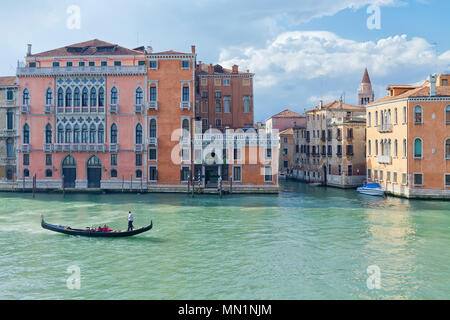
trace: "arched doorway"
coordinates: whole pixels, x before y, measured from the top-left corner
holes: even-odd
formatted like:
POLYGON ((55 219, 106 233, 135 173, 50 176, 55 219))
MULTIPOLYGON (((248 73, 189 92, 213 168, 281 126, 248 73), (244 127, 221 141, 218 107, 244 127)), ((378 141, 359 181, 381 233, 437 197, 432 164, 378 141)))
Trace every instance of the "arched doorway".
POLYGON ((88 188, 100 188, 101 186, 101 181, 102 165, 100 159, 94 155, 90 157, 87 163, 87 172, 88 188))
POLYGON ((63 161, 62 166, 62 172, 63 176, 64 188, 75 188, 76 174, 76 162, 74 158, 70 155, 67 155, 63 161))

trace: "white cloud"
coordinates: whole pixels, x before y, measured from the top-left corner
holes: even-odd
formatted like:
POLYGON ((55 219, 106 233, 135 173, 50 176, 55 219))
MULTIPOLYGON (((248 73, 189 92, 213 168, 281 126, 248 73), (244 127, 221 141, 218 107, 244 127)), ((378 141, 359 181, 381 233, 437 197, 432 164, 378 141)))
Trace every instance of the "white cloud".
POLYGON ((437 65, 439 69, 445 68, 450 62, 450 50, 437 57, 432 44, 421 38, 408 39, 407 35, 398 35, 374 41, 360 42, 342 38, 332 32, 322 31, 296 31, 282 33, 262 48, 233 48, 221 50, 220 63, 228 67, 237 64, 256 73, 256 86, 261 87, 272 87, 288 81, 307 80, 323 77, 337 79, 361 73, 366 66, 370 71, 371 75, 383 77, 404 69, 414 69, 429 73, 437 65))

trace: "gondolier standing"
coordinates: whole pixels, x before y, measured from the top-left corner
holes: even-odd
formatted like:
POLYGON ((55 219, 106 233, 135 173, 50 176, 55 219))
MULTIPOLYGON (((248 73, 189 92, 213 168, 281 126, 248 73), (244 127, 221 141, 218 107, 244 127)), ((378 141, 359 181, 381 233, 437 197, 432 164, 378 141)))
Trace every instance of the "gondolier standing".
POLYGON ((126 231, 131 231, 135 228, 133 226, 134 216, 131 211, 129 211, 128 218, 128 230, 126 231))

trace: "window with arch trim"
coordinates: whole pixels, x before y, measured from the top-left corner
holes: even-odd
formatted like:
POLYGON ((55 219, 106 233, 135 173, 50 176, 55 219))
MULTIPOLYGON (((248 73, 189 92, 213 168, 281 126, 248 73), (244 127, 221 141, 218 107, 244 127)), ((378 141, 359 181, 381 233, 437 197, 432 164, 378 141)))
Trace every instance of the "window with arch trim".
POLYGON ((111 99, 110 103, 113 105, 117 105, 118 103, 118 91, 116 87, 113 87, 111 90, 110 101, 111 99))
POLYGON ((60 107, 64 107, 64 92, 62 88, 59 88, 57 94, 57 106, 60 107))
POLYGON ((447 125, 450 125, 450 105, 448 105, 447 107, 446 105, 445 112, 445 120, 447 125))
POLYGON ((448 160, 450 160, 450 138, 446 140, 445 145, 445 158, 448 160))
POLYGON ((423 152, 423 144, 422 139, 418 138, 417 137, 414 141, 414 158, 422 158, 423 152))
POLYGON ((64 128, 62 124, 60 124, 57 129, 57 143, 64 143, 64 128))
POLYGON ((74 93, 74 107, 80 107, 80 90, 77 86, 77 88, 75 88, 74 93))
POLYGON ((28 124, 25 124, 23 127, 23 144, 30 144, 30 128, 28 124))
POLYGON ((417 124, 422 124, 423 120, 423 111, 421 106, 418 105, 414 107, 414 123, 417 124))
POLYGON ((28 89, 26 87, 23 91, 22 96, 22 101, 23 105, 24 105, 28 106, 30 103, 30 94, 28 89))
POLYGON ((142 105, 143 103, 143 92, 142 87, 141 89, 140 87, 136 89, 135 96, 135 104, 138 105, 142 105))
POLYGON ((118 131, 117 126, 114 122, 111 126, 110 135, 111 135, 110 139, 110 143, 113 144, 117 144, 118 142, 118 131))
POLYGON ((95 88, 93 88, 91 89, 90 100, 90 106, 93 107, 97 106, 97 92, 95 88))
POLYGON ((88 104, 89 96, 88 90, 85 86, 82 91, 82 107, 88 107, 88 104))
POLYGON ((151 119, 150 122, 149 134, 151 138, 156 138, 157 136, 157 123, 156 119, 151 119))
POLYGON ((140 145, 138 144, 143 144, 143 133, 142 126, 141 124, 137 124, 135 131, 135 144, 140 145))
POLYGON ((103 88, 101 88, 99 89, 98 100, 98 106, 100 107, 104 107, 105 105, 105 93, 103 88))
POLYGON ((89 143, 94 144, 96 143, 96 128, 94 124, 91 124, 89 132, 89 143))
POLYGON ((48 88, 46 92, 46 97, 45 102, 46 100, 46 105, 52 105, 53 103, 53 90, 50 88, 48 88))
POLYGON ((52 126, 49 124, 47 124, 45 130, 45 143, 47 144, 51 144, 52 142, 52 126))

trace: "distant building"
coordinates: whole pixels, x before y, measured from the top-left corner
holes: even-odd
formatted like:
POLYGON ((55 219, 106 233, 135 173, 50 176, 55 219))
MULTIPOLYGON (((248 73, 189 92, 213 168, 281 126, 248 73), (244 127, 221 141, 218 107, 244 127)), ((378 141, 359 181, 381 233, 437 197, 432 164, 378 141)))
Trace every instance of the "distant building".
POLYGON ((445 74, 430 76, 430 80, 419 86, 401 85, 388 85, 388 95, 372 103, 367 106, 367 174, 368 180, 380 183, 391 194, 411 198, 450 198, 450 74, 445 74))
POLYGON ((292 175, 299 168, 301 164, 300 141, 302 133, 302 130, 306 129, 306 126, 301 127, 297 126, 292 128, 287 129, 280 132, 279 162, 279 171, 285 173, 292 175))
POLYGON ((203 131, 211 127, 219 129, 233 128, 232 129, 253 127, 254 116, 253 97, 253 79, 254 75, 248 71, 244 72, 239 71, 239 67, 235 64, 231 70, 224 68, 220 65, 205 64, 200 61, 197 66, 196 70, 197 84, 195 116, 202 121, 203 131))
POLYGON ((18 135, 17 130, 17 100, 18 84, 15 76, 10 77, 0 77, 0 180, 12 182, 16 177, 16 155, 18 135))
POLYGON ((292 128, 296 126, 302 126, 306 125, 306 119, 305 115, 297 113, 293 111, 287 109, 277 114, 272 116, 266 120, 266 130, 270 132, 272 129, 276 129, 280 131, 280 132, 287 129, 292 128))
POLYGON ((370 78, 368 72, 367 67, 364 72, 363 78, 360 87, 358 91, 358 98, 359 104, 360 106, 364 106, 374 101, 375 97, 370 78))
POLYGON ((307 124, 300 152, 307 156, 303 160, 302 165, 297 174, 299 178, 308 181, 321 182, 327 185, 347 188, 348 187, 355 187, 364 183, 365 177, 365 108, 346 104, 341 101, 334 101, 325 105, 322 104, 306 112, 307 116, 307 124))

